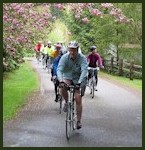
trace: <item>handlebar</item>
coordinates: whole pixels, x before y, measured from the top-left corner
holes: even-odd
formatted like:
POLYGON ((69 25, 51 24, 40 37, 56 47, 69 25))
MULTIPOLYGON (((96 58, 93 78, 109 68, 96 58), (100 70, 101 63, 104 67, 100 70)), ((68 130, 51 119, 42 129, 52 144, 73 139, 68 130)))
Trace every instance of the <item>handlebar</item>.
POLYGON ((60 88, 66 88, 67 90, 76 89, 77 87, 77 85, 69 85, 64 82, 60 82, 59 85, 60 88))
POLYGON ((101 69, 98 67, 94 68, 92 67, 88 67, 88 70, 95 70, 99 71, 101 69))

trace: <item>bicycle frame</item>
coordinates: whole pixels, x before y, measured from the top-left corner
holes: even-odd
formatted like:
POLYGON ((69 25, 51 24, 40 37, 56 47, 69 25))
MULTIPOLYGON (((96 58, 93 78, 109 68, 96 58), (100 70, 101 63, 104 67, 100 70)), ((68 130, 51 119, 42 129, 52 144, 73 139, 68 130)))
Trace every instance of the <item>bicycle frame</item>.
POLYGON ((94 68, 90 67, 87 67, 89 68, 87 69, 92 71, 91 76, 91 78, 89 80, 88 87, 89 85, 91 97, 94 98, 94 91, 95 89, 94 88, 96 84, 95 73, 94 73, 96 69, 98 72, 99 68, 98 67, 94 68))
POLYGON ((74 102, 75 100, 74 96, 75 90, 75 85, 65 85, 66 90, 67 88, 68 94, 67 108, 66 117, 66 136, 67 140, 69 140, 72 133, 72 131, 76 129, 76 121, 77 117, 76 108, 76 103, 74 102))

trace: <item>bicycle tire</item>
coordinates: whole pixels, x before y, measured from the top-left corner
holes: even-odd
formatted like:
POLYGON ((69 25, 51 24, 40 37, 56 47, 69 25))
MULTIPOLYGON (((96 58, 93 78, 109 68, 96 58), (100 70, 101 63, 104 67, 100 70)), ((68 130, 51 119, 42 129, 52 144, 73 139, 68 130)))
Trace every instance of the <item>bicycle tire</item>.
POLYGON ((73 111, 72 116, 73 121, 72 119, 72 125, 74 131, 76 128, 77 119, 76 108, 76 104, 73 99, 73 109, 72 107, 73 111))
POLYGON ((43 57, 42 63, 43 69, 47 69, 45 67, 45 61, 43 57))
POLYGON ((90 82, 90 89, 91 93, 90 91, 91 97, 92 98, 94 98, 94 85, 95 87, 94 83, 93 78, 90 82))
POLYGON ((50 72, 50 65, 48 61, 47 63, 47 68, 49 74, 50 72))
POLYGON ((66 117, 66 137, 68 141, 70 138, 70 137, 72 130, 72 116, 71 105, 69 104, 67 108, 66 117))

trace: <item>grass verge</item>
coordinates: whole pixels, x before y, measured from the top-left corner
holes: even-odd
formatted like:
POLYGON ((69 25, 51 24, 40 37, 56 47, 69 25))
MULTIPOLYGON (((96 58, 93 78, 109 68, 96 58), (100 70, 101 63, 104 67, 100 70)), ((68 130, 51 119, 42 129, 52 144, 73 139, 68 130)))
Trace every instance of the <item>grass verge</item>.
POLYGON ((31 92, 35 90, 38 90, 39 84, 39 82, 37 74, 33 71, 28 62, 25 62, 19 69, 9 73, 4 74, 3 83, 3 120, 4 122, 9 119, 12 119, 16 114, 19 108, 21 108, 23 104, 24 104, 28 101, 26 101, 31 92))
POLYGON ((111 75, 103 72, 99 72, 99 76, 107 79, 110 80, 116 81, 117 83, 128 87, 139 91, 141 92, 142 90, 142 80, 138 79, 135 79, 131 80, 128 78, 123 77, 119 76, 111 75))

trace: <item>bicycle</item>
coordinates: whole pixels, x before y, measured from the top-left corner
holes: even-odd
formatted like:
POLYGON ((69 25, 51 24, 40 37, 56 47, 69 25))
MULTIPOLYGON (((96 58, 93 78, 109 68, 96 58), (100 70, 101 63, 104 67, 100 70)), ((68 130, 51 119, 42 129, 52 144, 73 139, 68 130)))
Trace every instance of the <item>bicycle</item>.
POLYGON ((41 60, 40 61, 41 57, 41 56, 40 52, 36 52, 36 59, 38 64, 41 60))
POLYGON ((42 64, 44 71, 46 68, 46 59, 47 59, 45 54, 42 54, 42 64))
POLYGON ((58 82, 57 78, 53 80, 54 85, 58 86, 57 87, 56 93, 59 104, 59 112, 61 115, 62 108, 62 104, 63 98, 61 94, 60 94, 59 81, 58 82))
POLYGON ((66 120, 66 136, 67 140, 69 140, 72 132, 73 131, 76 129, 77 118, 76 107, 76 103, 74 102, 75 100, 74 96, 75 90, 75 85, 69 85, 69 86, 65 83, 64 82, 64 86, 68 91, 69 96, 68 97, 67 105, 66 120))
POLYGON ((91 76, 88 82, 88 85, 90 89, 90 93, 92 98, 94 98, 94 94, 96 82, 95 74, 95 70, 98 71, 99 71, 99 67, 94 68, 92 67, 88 67, 88 69, 90 72, 91 76))
POLYGON ((50 73, 52 68, 52 61, 50 57, 49 57, 47 61, 47 67, 48 73, 50 73))

